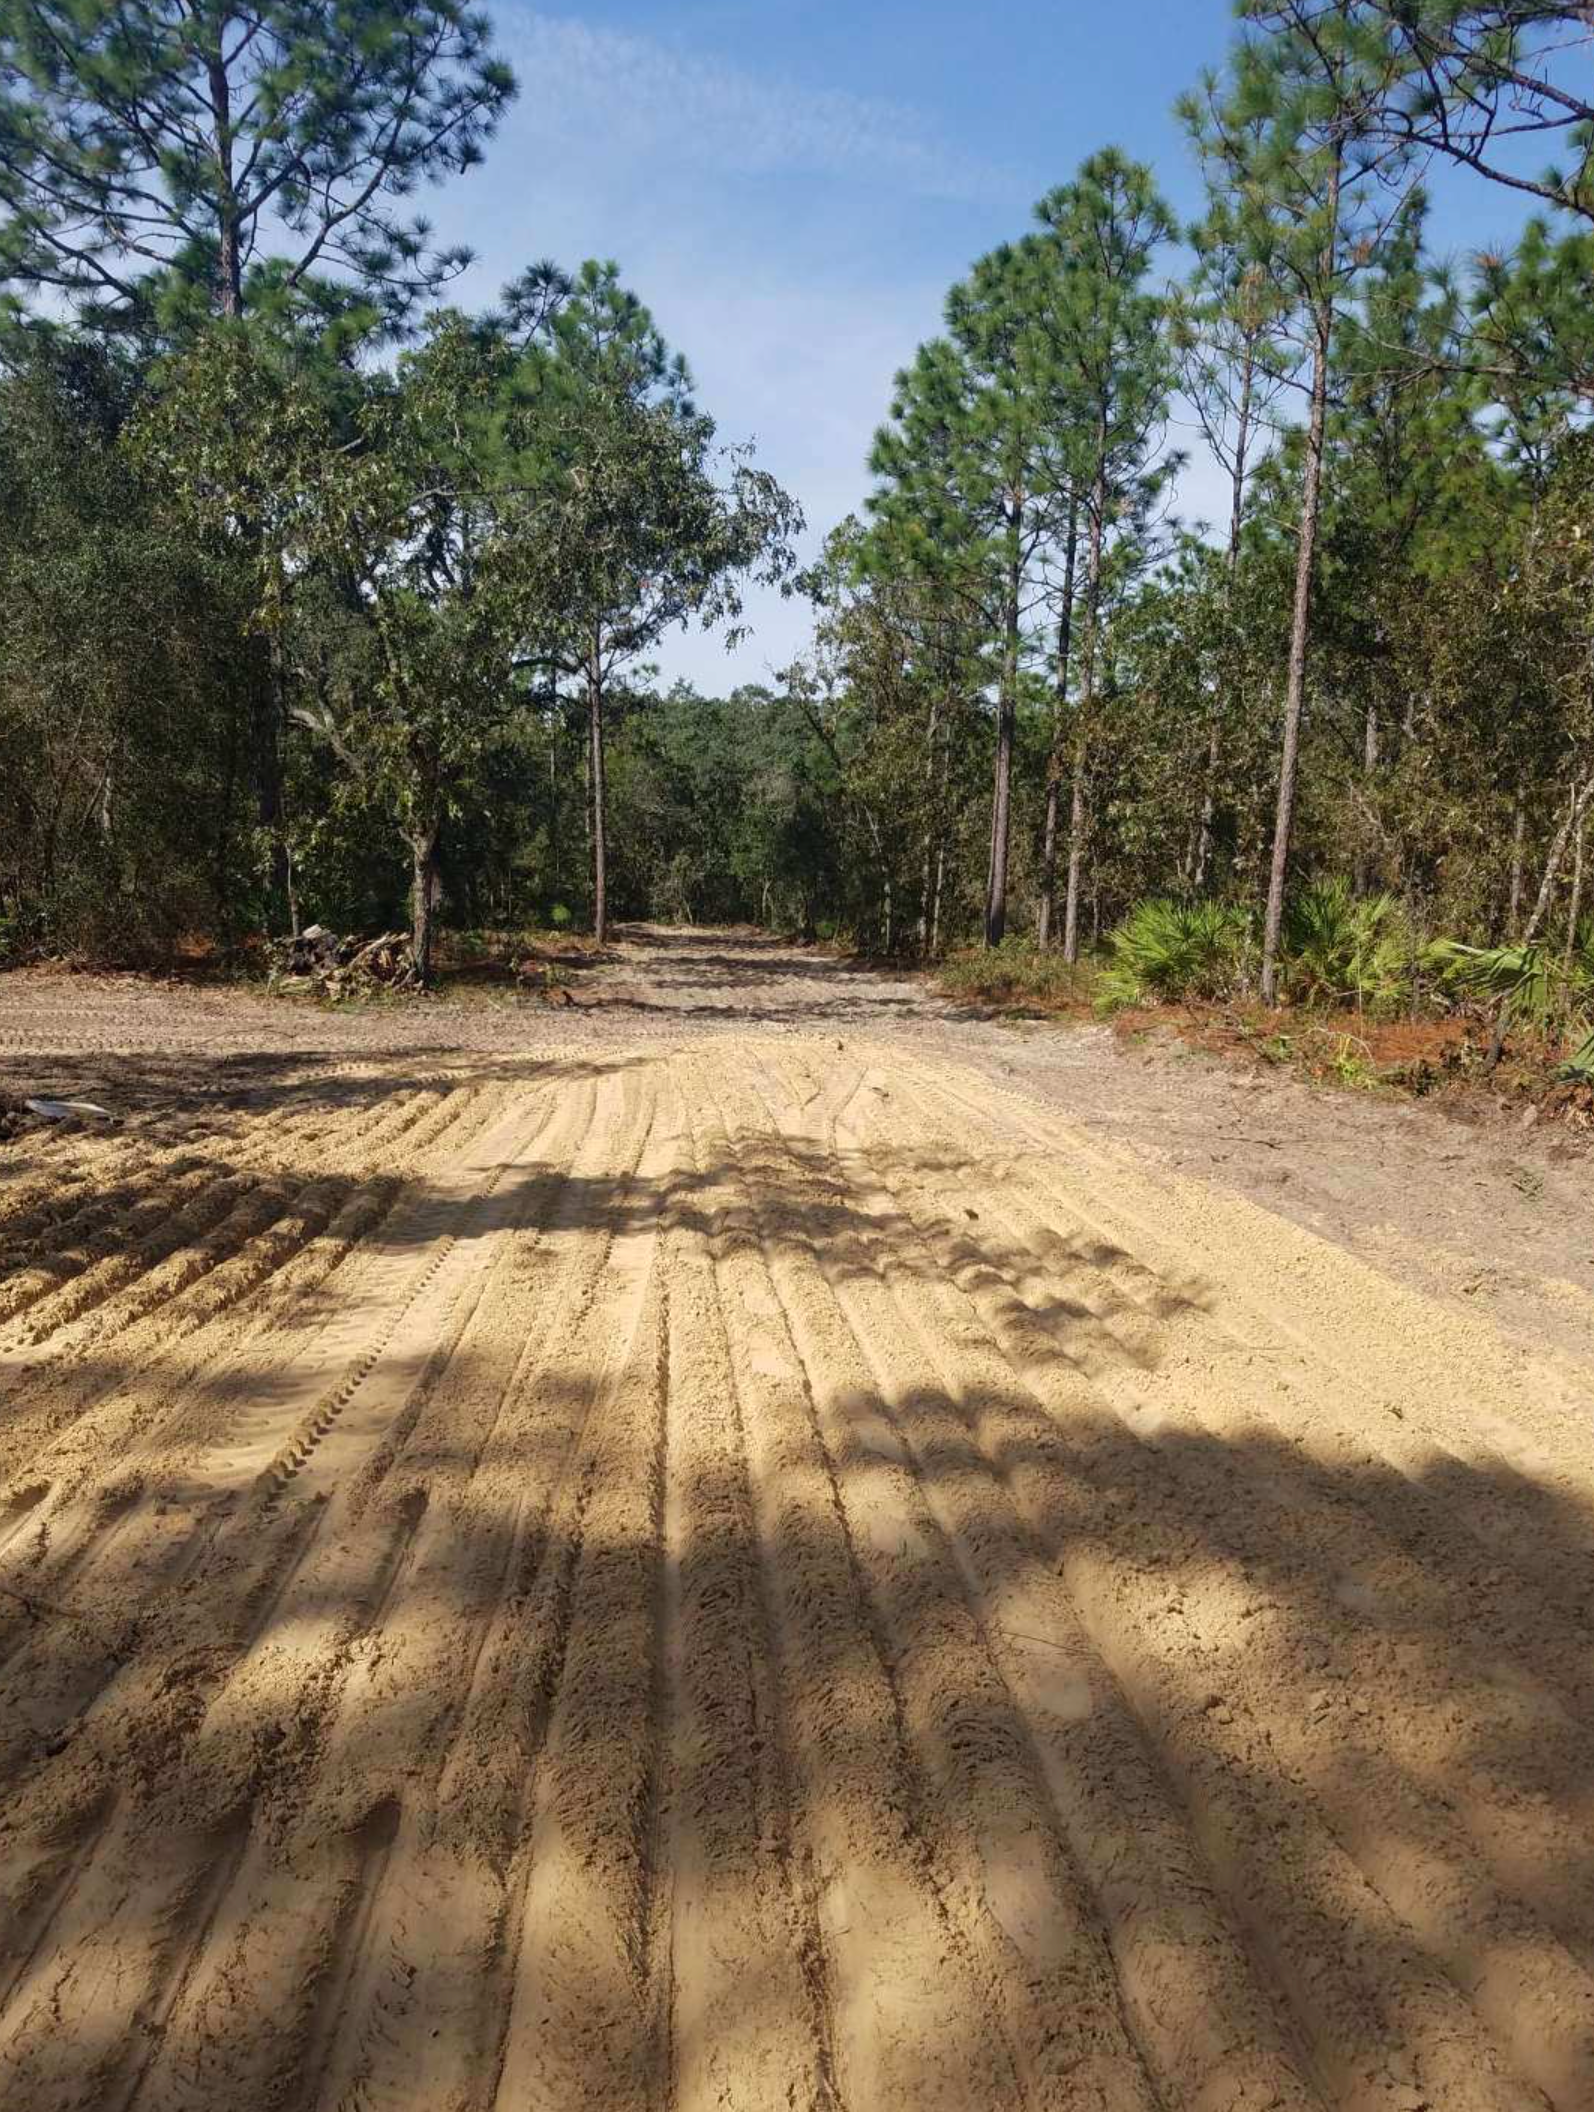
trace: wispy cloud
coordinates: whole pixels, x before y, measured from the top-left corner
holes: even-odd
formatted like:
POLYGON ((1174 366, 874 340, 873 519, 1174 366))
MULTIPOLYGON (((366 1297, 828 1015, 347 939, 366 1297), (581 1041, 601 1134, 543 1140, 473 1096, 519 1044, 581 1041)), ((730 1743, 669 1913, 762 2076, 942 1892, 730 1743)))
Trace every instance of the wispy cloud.
POLYGON ((551 15, 535 14, 503 22, 522 82, 524 100, 544 138, 552 134, 593 146, 611 140, 631 160, 648 153, 727 174, 754 176, 790 173, 874 180, 917 195, 973 200, 1007 195, 1015 181, 1009 173, 938 141, 919 113, 884 100, 831 90, 815 92, 696 55, 679 54, 652 40, 551 15))

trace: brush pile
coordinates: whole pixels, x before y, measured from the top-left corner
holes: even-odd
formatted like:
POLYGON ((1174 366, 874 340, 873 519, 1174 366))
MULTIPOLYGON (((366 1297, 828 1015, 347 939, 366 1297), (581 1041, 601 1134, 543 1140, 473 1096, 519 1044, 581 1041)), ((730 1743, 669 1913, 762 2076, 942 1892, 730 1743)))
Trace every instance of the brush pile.
POLYGON ((273 942, 271 984, 284 993, 315 995, 329 999, 373 994, 379 991, 405 991, 420 988, 409 935, 401 931, 386 932, 374 938, 338 934, 317 923, 299 934, 273 942))

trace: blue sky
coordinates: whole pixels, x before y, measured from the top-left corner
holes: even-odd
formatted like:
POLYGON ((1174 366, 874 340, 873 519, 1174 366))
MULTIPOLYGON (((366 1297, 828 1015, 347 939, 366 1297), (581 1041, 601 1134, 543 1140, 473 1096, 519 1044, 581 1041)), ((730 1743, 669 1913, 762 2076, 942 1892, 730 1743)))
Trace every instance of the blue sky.
MULTIPOLYGON (((810 545, 868 491, 865 456, 897 370, 936 328, 946 288, 986 248, 1025 229, 1033 200, 1109 141, 1149 161, 1181 218, 1197 211, 1200 189, 1170 105, 1228 46, 1230 0, 1053 0, 1049 8, 992 0, 977 9, 943 0, 743 0, 741 5, 624 0, 547 10, 501 0, 492 7, 500 45, 519 73, 522 93, 479 170, 428 202, 444 236, 468 241, 481 258, 458 297, 483 302, 530 260, 612 257, 693 367, 700 396, 727 439, 756 439, 761 459, 804 504, 810 545)), ((755 635, 731 657, 715 637, 674 634, 660 657, 665 670, 713 689, 767 677, 804 643, 806 608, 771 594, 750 604, 755 635)), ((1508 234, 1521 217, 1509 194, 1472 179, 1442 188, 1434 229, 1441 245, 1463 251, 1508 234)), ((1196 459, 1180 496, 1187 514, 1220 510, 1210 468, 1196 459)))

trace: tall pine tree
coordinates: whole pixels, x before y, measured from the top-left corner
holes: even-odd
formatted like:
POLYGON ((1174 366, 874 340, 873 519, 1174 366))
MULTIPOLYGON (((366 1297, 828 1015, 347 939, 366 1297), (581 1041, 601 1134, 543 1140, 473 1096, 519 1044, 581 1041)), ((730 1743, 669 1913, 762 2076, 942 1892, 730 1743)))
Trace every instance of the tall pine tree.
POLYGON ((422 183, 472 166, 515 86, 509 68, 492 54, 486 16, 445 0, 65 0, 9 0, 0 15, 0 283, 24 299, 42 290, 76 308, 139 317, 161 296, 197 294, 201 305, 230 318, 243 312, 251 267, 273 258, 276 289, 293 294, 317 274, 351 281, 386 313, 397 314, 463 266, 464 251, 433 251, 426 221, 405 215, 401 202, 422 183))

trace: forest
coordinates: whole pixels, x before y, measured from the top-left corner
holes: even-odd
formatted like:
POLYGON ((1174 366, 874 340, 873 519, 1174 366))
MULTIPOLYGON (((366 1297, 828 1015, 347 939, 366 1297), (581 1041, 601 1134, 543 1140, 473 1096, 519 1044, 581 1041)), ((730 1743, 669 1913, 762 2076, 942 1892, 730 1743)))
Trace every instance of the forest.
POLYGON ((438 247, 412 199, 479 162, 515 86, 486 18, 448 0, 201 0, 193 6, 5 0, 0 18, 0 956, 145 966, 198 955, 247 965, 267 934, 405 925, 421 981, 448 934, 740 920, 922 961, 971 945, 1101 966, 1105 1002, 1248 991, 1404 1009, 1470 992, 1583 1030, 1594 985, 1594 436, 1594 114, 1587 5, 1516 0, 1240 0, 1230 49, 1179 105, 1206 210, 1181 225, 1155 172, 1106 143, 1079 157, 1006 243, 972 262, 880 410, 868 506, 807 546, 798 504, 696 398, 690 369, 614 262, 531 259, 489 311, 450 304, 465 253, 438 247), (776 681, 714 697, 659 680, 656 653, 680 625, 737 631, 753 584, 804 598, 812 643, 776 681), (1428 239, 1435 182, 1503 188, 1521 201, 1515 244, 1454 261, 1428 239), (1227 518, 1192 522, 1178 500, 1190 429, 1224 471, 1227 518))

